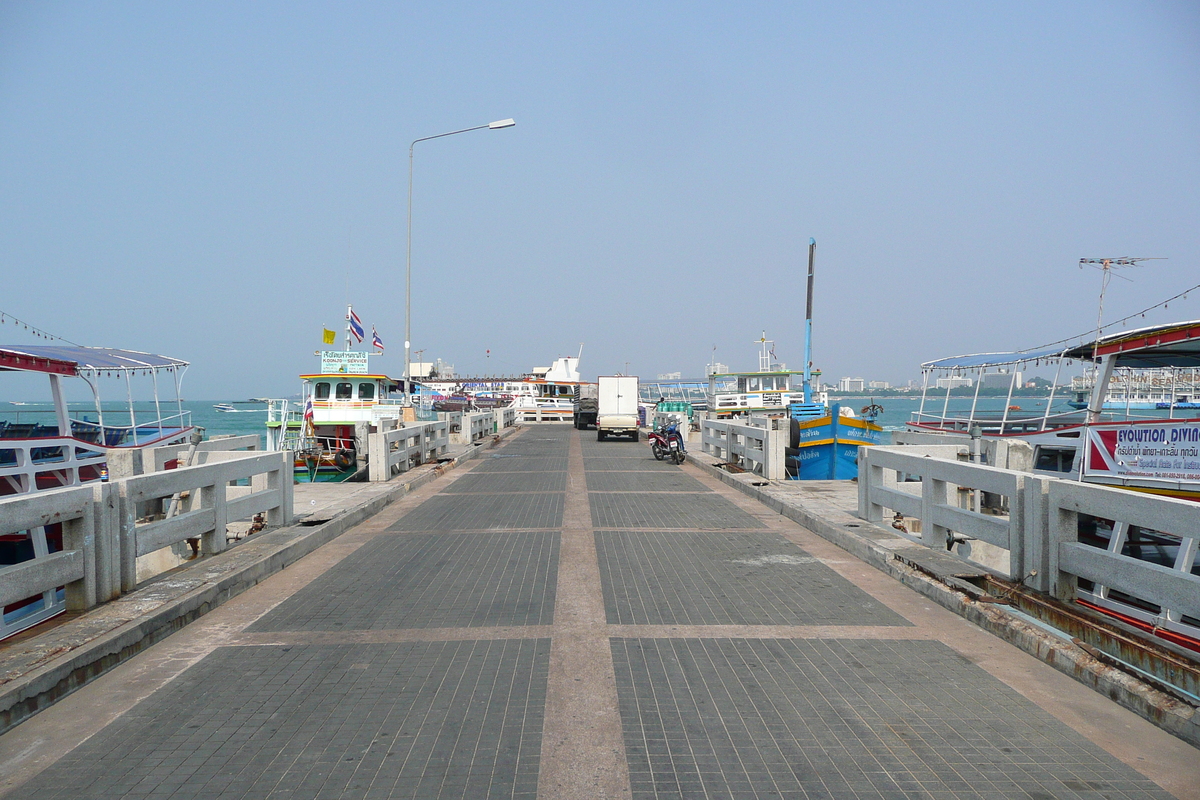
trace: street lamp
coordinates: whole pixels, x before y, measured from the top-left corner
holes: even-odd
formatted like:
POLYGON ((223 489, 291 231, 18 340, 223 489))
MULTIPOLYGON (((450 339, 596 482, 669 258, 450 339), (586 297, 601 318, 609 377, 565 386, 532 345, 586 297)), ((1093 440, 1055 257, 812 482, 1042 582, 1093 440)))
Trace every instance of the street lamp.
POLYGON ((487 129, 495 130, 515 126, 515 121, 510 118, 487 124, 416 139, 410 144, 409 157, 408 211, 407 219, 408 233, 406 268, 406 318, 404 347, 405 352, 404 390, 403 395, 405 406, 411 405, 410 381, 411 377, 411 361, 410 357, 411 337, 411 238, 412 216, 413 152, 416 143, 472 131, 487 129))

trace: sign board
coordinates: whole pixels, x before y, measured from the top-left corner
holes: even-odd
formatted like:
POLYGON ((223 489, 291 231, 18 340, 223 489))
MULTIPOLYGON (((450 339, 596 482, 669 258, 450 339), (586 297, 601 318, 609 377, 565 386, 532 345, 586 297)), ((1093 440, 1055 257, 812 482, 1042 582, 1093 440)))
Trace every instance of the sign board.
POLYGON ((368 362, 368 353, 364 352, 342 351, 322 351, 320 372, 327 374, 336 373, 359 374, 365 374, 369 373, 368 362))
POLYGON ((1087 453, 1085 476, 1120 478, 1135 478, 1200 482, 1200 421, 1165 421, 1165 422, 1091 426, 1087 430, 1087 453))

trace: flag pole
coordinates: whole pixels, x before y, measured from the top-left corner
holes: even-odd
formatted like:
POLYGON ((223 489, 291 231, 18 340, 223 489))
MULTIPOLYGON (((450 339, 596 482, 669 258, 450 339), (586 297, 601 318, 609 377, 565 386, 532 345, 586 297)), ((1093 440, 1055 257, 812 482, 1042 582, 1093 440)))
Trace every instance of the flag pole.
POLYGON ((352 305, 348 303, 348 307, 346 317, 346 337, 345 352, 349 352, 351 349, 351 323, 352 305))

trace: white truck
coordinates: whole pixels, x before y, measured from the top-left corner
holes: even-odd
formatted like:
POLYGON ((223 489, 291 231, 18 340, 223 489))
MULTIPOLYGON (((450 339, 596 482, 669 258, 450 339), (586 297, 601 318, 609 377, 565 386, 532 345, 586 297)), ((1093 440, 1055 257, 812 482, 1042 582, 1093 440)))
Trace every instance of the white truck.
POLYGON ((639 439, 638 418, 638 376, 600 376, 598 380, 597 441, 604 441, 609 435, 630 436, 635 443, 639 439))

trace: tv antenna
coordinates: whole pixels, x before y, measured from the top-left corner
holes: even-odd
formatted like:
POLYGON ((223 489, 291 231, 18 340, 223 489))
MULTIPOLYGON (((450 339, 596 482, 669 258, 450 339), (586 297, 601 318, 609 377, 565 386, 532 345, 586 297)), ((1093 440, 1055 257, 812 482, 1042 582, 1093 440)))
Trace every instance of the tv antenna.
POLYGON ((1116 258, 1080 258, 1079 263, 1080 269, 1090 266, 1101 271, 1102 279, 1098 305, 1097 330, 1093 350, 1093 362, 1095 362, 1096 353, 1102 333, 1103 304, 1107 288, 1113 275, 1120 277, 1124 280, 1131 280, 1113 271, 1133 267, 1140 267, 1142 262, 1153 260, 1166 260, 1161 257, 1118 257, 1116 258))

